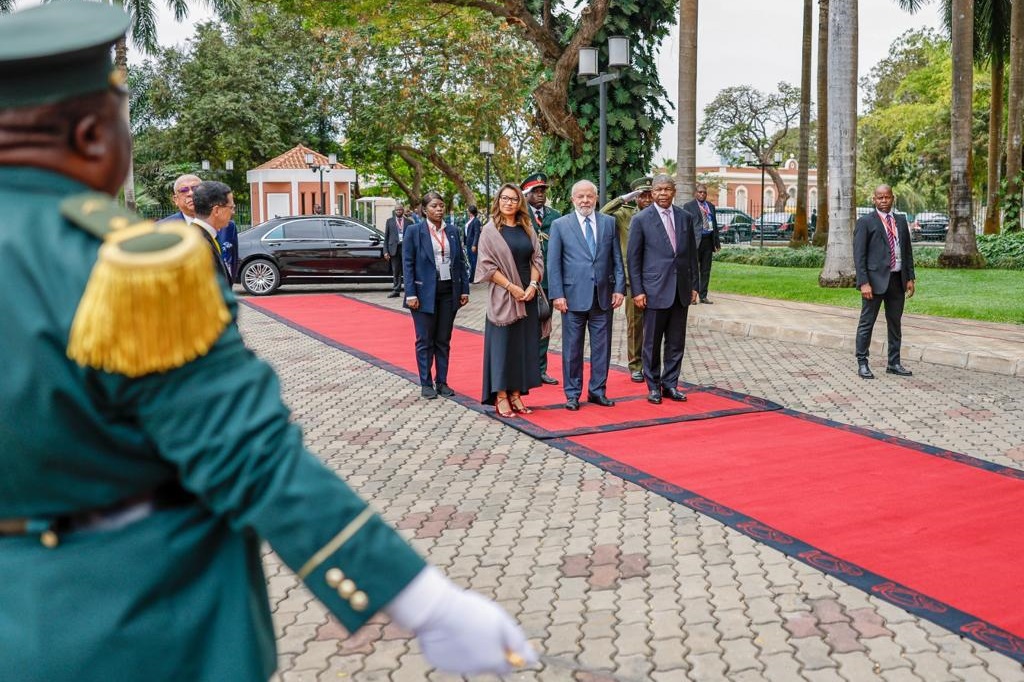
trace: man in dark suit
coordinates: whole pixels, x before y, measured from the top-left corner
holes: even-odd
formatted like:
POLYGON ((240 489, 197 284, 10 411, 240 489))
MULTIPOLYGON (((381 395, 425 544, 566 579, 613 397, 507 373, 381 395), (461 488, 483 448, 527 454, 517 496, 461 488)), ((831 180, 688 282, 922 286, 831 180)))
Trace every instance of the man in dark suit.
POLYGON ((676 189, 674 179, 661 173, 653 178, 651 192, 655 203, 639 212, 631 221, 627 258, 632 292, 636 306, 644 311, 643 349, 642 354, 643 374, 649 390, 648 402, 660 404, 663 396, 675 401, 683 401, 687 398, 677 385, 684 351, 688 306, 698 300, 698 270, 694 231, 694 217, 673 204, 676 189))
POLYGON ((235 210, 234 198, 229 185, 214 181, 205 181, 197 185, 192 193, 193 203, 195 214, 191 224, 199 229, 209 246, 212 254, 226 280, 230 283, 231 273, 223 259, 220 245, 216 236, 228 225, 235 210))
MULTIPOLYGON (((179 211, 158 221, 158 223, 165 223, 175 221, 182 221, 191 225, 195 220, 196 215, 192 193, 202 181, 199 177, 193 174, 185 174, 178 177, 175 181, 173 187, 172 201, 178 207, 179 211)), ((218 230, 215 237, 229 282, 233 282, 238 270, 238 234, 235 222, 231 219, 226 226, 218 230)))
POLYGON ((474 205, 470 205, 467 210, 470 217, 465 226, 465 246, 467 255, 469 271, 469 281, 472 282, 475 277, 475 271, 477 260, 477 251, 480 234, 482 226, 478 214, 478 208, 474 205))
POLYGON ((411 224, 405 215, 405 208, 400 204, 394 209, 393 217, 388 219, 385 226, 385 247, 384 258, 390 262, 393 278, 393 288, 388 297, 393 298, 398 297, 402 289, 403 271, 402 245, 405 229, 411 224))
POLYGON ((606 397, 605 389, 611 356, 612 311, 624 302, 625 278, 622 256, 614 219, 595 211, 598 194, 596 186, 590 180, 582 180, 573 185, 571 197, 576 210, 554 221, 551 228, 546 267, 552 306, 562 314, 564 391, 567 399, 566 410, 578 411, 583 379, 583 351, 585 334, 589 329, 591 370, 587 401, 608 408, 615 403, 606 397))
MULTIPOLYGON (((543 172, 537 172, 527 177, 520 186, 526 197, 528 205, 528 211, 534 229, 538 236, 545 262, 547 258, 550 228, 555 219, 561 217, 561 213, 555 209, 546 205, 546 193, 548 186, 548 178, 543 172)), ((542 383, 550 385, 556 385, 560 382, 547 373, 547 355, 550 337, 541 337, 539 345, 539 362, 542 383)), ((540 285, 546 296, 550 299, 548 292, 548 274, 545 270, 540 285)))
POLYGON ((695 237, 697 244, 697 255, 699 271, 699 298, 701 303, 708 304, 712 303, 708 298, 708 291, 713 257, 713 253, 720 250, 721 246, 716 217, 715 206, 707 201, 707 185, 697 183, 693 200, 683 205, 683 209, 691 214, 696 221, 695 237))
POLYGON ((854 260, 857 284, 862 294, 862 306, 856 334, 856 357, 858 361, 858 375, 866 380, 874 378, 868 360, 872 331, 879 309, 884 301, 888 336, 888 363, 886 372, 900 376, 909 376, 913 373, 901 364, 901 320, 906 297, 912 297, 915 290, 915 275, 911 239, 906 217, 893 215, 894 196, 889 185, 880 185, 874 190, 873 200, 876 210, 858 219, 854 233, 854 260))

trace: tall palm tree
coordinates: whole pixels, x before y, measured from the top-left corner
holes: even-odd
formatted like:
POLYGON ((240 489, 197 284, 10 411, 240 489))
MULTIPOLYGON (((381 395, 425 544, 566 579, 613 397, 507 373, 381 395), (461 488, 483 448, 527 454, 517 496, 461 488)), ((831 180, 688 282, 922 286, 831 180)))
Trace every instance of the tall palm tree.
POLYGON ((808 221, 807 198, 809 167, 811 88, 811 70, 813 18, 813 0, 804 0, 801 72, 800 129, 799 138, 797 193, 794 232, 789 246, 799 246, 806 245, 808 240, 808 221))
POLYGON ((831 0, 829 6, 828 72, 830 77, 830 104, 828 110, 828 183, 830 228, 824 266, 819 278, 819 285, 825 287, 853 287, 857 283, 853 259, 853 228, 856 216, 855 211, 857 106, 857 76, 858 0, 831 0))
POLYGON ((1021 227, 1021 187, 1019 183, 1021 168, 1022 142, 1022 114, 1024 114, 1024 2, 1016 0, 1012 3, 1010 22, 1010 70, 1007 117, 1007 157, 1006 168, 1007 190, 1006 195, 1009 206, 1016 214, 1015 221, 1006 228, 1012 231, 1019 231, 1021 227))
MULTIPOLYGON (((158 49, 156 18, 157 8, 154 0, 99 0, 111 4, 121 5, 130 18, 128 34, 134 46, 147 54, 154 54, 158 49)), ((230 17, 238 11, 241 0, 165 0, 167 6, 173 13, 175 20, 180 22, 188 18, 190 7, 199 4, 212 9, 221 17, 230 17)), ((136 210, 133 160, 130 160, 128 172, 124 185, 125 203, 130 210, 136 210)), ((127 50, 127 38, 122 38, 115 45, 115 67, 124 74, 128 74, 127 50)), ((17 0, 0 0, 0 13, 7 13, 14 9, 17 0)), ((126 97, 124 112, 125 120, 131 120, 126 97)))
POLYGON ((692 198, 696 179, 697 61, 697 38, 698 0, 680 0, 680 17, 678 95, 677 164, 676 184, 678 201, 685 202, 692 198))
POLYGON ((817 119, 816 123, 817 135, 816 153, 817 157, 817 220, 813 242, 814 246, 823 246, 827 244, 829 229, 828 176, 828 71, 829 17, 829 0, 819 0, 817 64, 817 119))

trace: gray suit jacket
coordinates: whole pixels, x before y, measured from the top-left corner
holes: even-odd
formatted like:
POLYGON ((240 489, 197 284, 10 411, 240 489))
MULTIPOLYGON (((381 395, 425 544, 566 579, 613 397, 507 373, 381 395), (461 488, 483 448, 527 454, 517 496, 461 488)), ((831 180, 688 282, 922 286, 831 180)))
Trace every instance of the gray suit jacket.
POLYGON ((698 290, 698 269, 693 215, 676 206, 672 206, 677 249, 673 251, 657 204, 652 204, 631 218, 627 256, 632 296, 643 294, 647 295, 647 306, 653 309, 666 309, 672 307, 677 295, 684 305, 689 305, 693 291, 698 290))
POLYGON ((607 215, 595 212, 591 217, 594 222, 596 242, 596 255, 592 256, 574 210, 556 220, 551 224, 547 258, 548 288, 550 299, 566 298, 568 309, 577 312, 588 312, 593 305, 596 292, 598 306, 603 310, 610 310, 612 293, 625 293, 625 276, 622 256, 614 219, 607 215))
MULTIPOLYGON (((876 210, 872 210, 869 214, 862 217, 856 222, 854 234, 854 261, 858 288, 869 282, 874 294, 882 294, 888 289, 890 278, 890 261, 891 253, 885 227, 876 210)), ((904 216, 894 214, 899 242, 899 247, 902 263, 900 275, 903 289, 906 290, 907 282, 915 279, 912 244, 907 222, 904 216)))
MULTIPOLYGON (((385 230, 385 247, 389 255, 393 257, 397 254, 398 247, 401 246, 403 237, 398 231, 398 227, 397 218, 393 216, 386 221, 385 230)), ((415 223, 407 214, 403 219, 403 232, 415 223)))

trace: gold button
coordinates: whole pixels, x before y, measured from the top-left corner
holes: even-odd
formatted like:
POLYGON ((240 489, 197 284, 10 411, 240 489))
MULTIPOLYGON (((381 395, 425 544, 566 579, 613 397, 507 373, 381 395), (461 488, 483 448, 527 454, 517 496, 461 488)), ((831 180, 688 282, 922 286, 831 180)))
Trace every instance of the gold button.
POLYGON ((349 603, 353 610, 360 612, 366 609, 368 605, 368 596, 362 591, 357 591, 350 597, 349 603))
POLYGON ((118 217, 111 218, 109 222, 109 227, 114 230, 120 230, 126 228, 131 223, 128 219, 122 216, 116 216, 118 217))
POLYGON ((341 582, 345 579, 344 573, 339 568, 331 568, 326 571, 325 576, 326 583, 333 589, 338 587, 341 582))
POLYGON ((337 587, 338 594, 343 599, 349 599, 356 591, 356 584, 350 579, 343 579, 337 587))
POLYGON ((47 530, 41 534, 40 538, 41 544, 50 549, 57 547, 59 544, 59 537, 55 531, 47 530))

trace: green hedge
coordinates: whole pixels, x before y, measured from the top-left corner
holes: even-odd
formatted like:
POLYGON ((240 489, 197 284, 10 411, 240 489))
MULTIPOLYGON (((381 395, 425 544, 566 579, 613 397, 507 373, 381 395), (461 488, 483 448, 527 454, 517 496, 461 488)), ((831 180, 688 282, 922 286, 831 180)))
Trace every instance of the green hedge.
MULTIPOLYGON (((794 249, 783 247, 752 248, 748 247, 726 246, 715 255, 715 260, 740 264, 777 267, 795 267, 820 268, 824 265, 825 250, 819 247, 807 246, 794 249)), ((1024 232, 995 235, 983 235, 978 237, 978 249, 986 259, 986 268, 995 269, 1024 270, 1024 232)), ((938 258, 943 250, 943 246, 914 246, 915 266, 925 268, 938 267, 938 258)))

